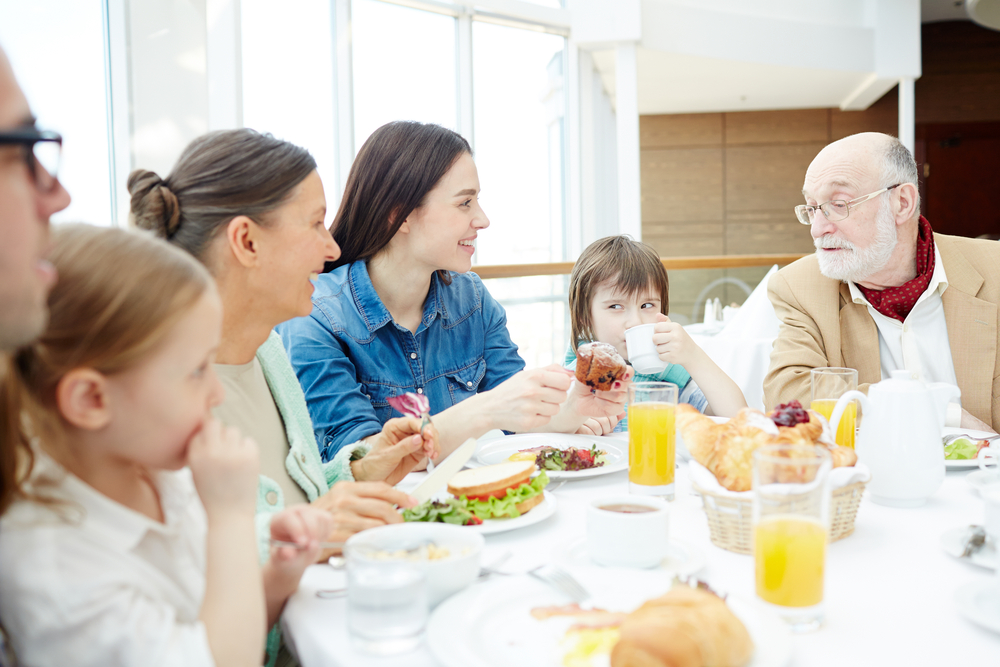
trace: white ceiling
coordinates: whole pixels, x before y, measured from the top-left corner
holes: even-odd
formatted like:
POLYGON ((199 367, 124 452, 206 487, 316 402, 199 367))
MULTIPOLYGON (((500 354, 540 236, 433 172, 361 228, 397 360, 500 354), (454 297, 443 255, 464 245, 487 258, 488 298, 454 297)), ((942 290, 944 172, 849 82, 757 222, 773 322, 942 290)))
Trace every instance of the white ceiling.
MULTIPOLYGON (((870 72, 822 69, 737 61, 661 51, 640 47, 637 52, 639 105, 640 114, 686 113, 778 109, 837 107, 872 76, 870 72)), ((921 22, 968 20, 963 0, 921 0, 921 22)), ((613 105, 615 97, 615 54, 613 50, 592 51, 596 68, 613 105)))

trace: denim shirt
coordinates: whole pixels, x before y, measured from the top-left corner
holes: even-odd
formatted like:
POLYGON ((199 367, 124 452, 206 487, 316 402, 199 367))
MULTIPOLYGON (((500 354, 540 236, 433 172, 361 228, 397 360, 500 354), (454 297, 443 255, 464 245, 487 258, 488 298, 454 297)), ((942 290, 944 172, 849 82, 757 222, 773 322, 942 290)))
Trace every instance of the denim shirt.
POLYGON ((429 399, 432 416, 482 391, 489 391, 525 367, 507 330, 505 310, 491 297, 478 275, 451 273, 452 284, 446 286, 435 273, 432 277, 421 321, 415 333, 395 323, 373 287, 365 261, 358 261, 317 277, 311 316, 286 321, 277 328, 306 398, 322 460, 331 460, 340 448, 378 432, 389 418, 402 416, 388 404, 387 398, 407 392, 423 393, 429 399))

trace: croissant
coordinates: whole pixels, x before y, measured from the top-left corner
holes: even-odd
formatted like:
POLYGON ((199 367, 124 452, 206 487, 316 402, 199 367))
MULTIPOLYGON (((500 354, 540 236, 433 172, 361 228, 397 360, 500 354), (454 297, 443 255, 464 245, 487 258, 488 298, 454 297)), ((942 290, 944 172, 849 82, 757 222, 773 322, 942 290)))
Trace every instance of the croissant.
POLYGON ((648 601, 636 610, 626 616, 620 628, 620 639, 611 652, 611 667, 740 667, 749 661, 754 647, 748 631, 722 600, 712 593, 679 585, 659 598, 648 601))
POLYGON ((777 426, 778 434, 774 435, 760 428, 767 425, 760 420, 771 420, 765 414, 747 408, 743 409, 732 419, 722 424, 717 424, 688 404, 679 404, 676 409, 676 420, 692 457, 715 475, 720 484, 728 490, 738 492, 750 490, 752 485, 752 456, 754 451, 763 445, 782 444, 809 446, 820 445, 826 446, 830 451, 834 467, 853 466, 858 459, 852 449, 833 445, 829 445, 818 440, 823 431, 823 424, 818 414, 810 410, 810 421, 790 427, 777 426))

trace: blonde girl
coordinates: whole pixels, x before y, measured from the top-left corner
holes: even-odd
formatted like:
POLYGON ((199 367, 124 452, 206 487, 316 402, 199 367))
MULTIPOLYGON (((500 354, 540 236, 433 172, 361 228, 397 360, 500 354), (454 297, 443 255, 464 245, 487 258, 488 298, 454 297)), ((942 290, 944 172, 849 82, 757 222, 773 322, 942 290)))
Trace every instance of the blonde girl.
POLYGON ((208 272, 185 253, 147 235, 75 224, 55 231, 52 259, 60 278, 49 297, 50 321, 40 340, 16 352, 2 386, 5 400, 16 394, 22 407, 18 439, 30 456, 22 473, 23 492, 0 520, 0 618, 21 663, 33 665, 254 665, 263 662, 265 630, 319 550, 318 537, 330 530, 327 514, 304 507, 274 517, 271 535, 303 546, 274 550, 262 573, 257 556, 254 515, 258 467, 257 445, 211 418, 210 411, 224 395, 211 367, 222 325, 221 302, 208 272))
MULTIPOLYGON (((625 329, 643 324, 655 323, 653 340, 660 358, 669 365, 658 374, 636 374, 635 382, 664 381, 675 383, 679 389, 679 401, 690 404, 706 414, 732 416, 747 404, 741 390, 690 337, 682 326, 667 317, 669 303, 668 278, 658 254, 651 246, 621 235, 601 238, 586 248, 575 264, 570 278, 569 299, 571 318, 571 347, 566 359, 566 367, 575 368, 575 347, 583 342, 600 341, 613 345, 626 361, 625 329)), ((583 428, 599 435, 614 430, 624 430, 626 421, 616 425, 613 419, 589 420, 583 428)))

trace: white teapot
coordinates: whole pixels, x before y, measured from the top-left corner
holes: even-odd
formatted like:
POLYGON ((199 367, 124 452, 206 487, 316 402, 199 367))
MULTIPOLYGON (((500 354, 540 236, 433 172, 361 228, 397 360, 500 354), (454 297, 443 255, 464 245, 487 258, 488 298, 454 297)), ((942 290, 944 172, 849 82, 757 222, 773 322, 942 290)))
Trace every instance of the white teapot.
POLYGON ((891 371, 891 378, 872 385, 867 396, 858 391, 850 391, 841 396, 831 416, 831 430, 835 434, 841 417, 850 400, 858 399, 864 415, 856 446, 858 458, 870 468, 872 476, 869 491, 874 502, 895 507, 914 507, 922 505, 940 487, 946 473, 941 436, 949 401, 960 397, 959 387, 944 383, 927 384, 913 378, 910 370, 891 371))

